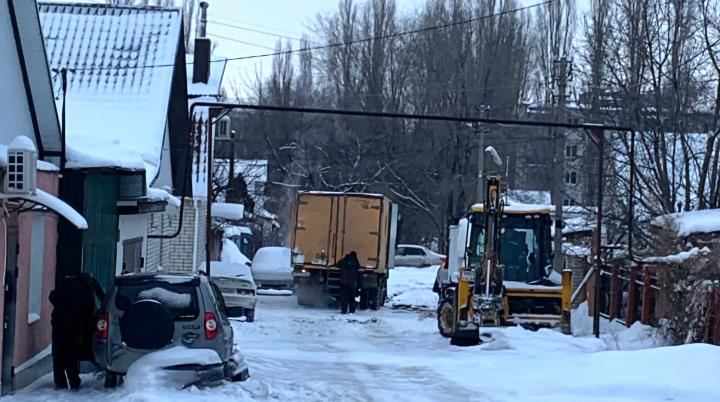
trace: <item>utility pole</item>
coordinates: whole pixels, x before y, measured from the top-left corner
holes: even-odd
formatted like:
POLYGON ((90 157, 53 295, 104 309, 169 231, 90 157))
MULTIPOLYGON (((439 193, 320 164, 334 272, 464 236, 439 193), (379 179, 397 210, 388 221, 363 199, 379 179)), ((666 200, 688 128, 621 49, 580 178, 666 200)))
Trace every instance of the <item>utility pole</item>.
MULTIPOLYGON (((555 225, 553 251, 554 249, 553 268, 557 271, 562 271, 564 263, 564 259, 562 253, 562 233, 563 203, 565 196, 565 132, 561 129, 554 128, 552 131, 554 153, 553 162, 553 177, 554 185, 552 189, 552 198, 555 204, 555 225)), ((554 106, 555 121, 565 121, 566 92, 567 78, 567 59, 563 57, 554 62, 554 79, 557 91, 557 100, 554 106)))
MULTIPOLYGON (((485 137, 487 130, 480 127, 478 123, 473 123, 474 136, 479 139, 478 150, 478 168, 477 166, 478 171, 476 183, 476 202, 485 202, 484 163, 485 156, 484 158, 486 144, 485 137)), ((482 117, 486 118, 489 107, 485 105, 480 105, 476 108, 482 115, 482 117)))

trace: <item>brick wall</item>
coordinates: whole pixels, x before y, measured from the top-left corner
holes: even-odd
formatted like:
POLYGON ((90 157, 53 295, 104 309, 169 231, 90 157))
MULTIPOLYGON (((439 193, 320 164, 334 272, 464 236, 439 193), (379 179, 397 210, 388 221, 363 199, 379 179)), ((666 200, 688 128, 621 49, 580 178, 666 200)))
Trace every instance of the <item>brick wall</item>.
MULTIPOLYGON (((170 239, 149 239, 147 253, 147 267, 151 270, 159 266, 164 270, 170 272, 191 272, 197 267, 193 267, 193 256, 195 228, 195 216, 197 208, 197 240, 195 244, 196 256, 196 264, 199 265, 205 261, 206 227, 206 200, 198 198, 194 200, 190 198, 184 198, 183 226, 180 233, 177 237, 170 239)), ((150 235, 157 234, 174 234, 177 229, 180 217, 178 213, 171 215, 164 213, 158 213, 151 216, 148 232, 150 235)))

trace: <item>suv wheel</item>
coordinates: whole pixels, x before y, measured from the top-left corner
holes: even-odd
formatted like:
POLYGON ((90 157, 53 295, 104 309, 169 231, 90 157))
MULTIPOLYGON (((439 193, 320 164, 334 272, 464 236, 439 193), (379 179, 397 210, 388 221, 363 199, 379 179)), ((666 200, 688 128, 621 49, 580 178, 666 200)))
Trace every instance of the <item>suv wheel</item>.
POLYGON ((246 318, 246 322, 254 322, 255 316, 255 309, 244 309, 244 314, 246 318))

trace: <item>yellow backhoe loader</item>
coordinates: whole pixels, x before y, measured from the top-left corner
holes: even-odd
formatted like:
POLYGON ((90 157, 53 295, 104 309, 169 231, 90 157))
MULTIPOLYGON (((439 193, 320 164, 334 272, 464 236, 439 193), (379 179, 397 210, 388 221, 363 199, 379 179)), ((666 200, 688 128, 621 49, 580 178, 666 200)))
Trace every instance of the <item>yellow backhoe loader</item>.
POLYGON ((446 272, 438 275, 440 298, 438 309, 438 327, 442 336, 451 337, 451 344, 464 346, 480 344, 482 328, 510 325, 520 325, 533 329, 541 327, 558 327, 567 334, 570 330, 570 312, 571 278, 570 271, 559 273, 552 268, 551 210, 550 206, 530 205, 504 205, 500 192, 500 177, 492 176, 487 179, 485 203, 473 205, 467 215, 449 230, 449 249, 446 272))

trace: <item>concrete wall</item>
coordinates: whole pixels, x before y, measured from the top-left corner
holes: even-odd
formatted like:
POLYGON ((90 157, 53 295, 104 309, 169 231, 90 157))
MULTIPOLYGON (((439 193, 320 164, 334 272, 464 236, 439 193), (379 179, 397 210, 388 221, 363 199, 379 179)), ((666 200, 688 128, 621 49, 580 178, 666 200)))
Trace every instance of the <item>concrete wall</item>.
MULTIPOLYGON (((160 266, 167 272, 191 272, 205 260, 206 230, 206 200, 199 198, 184 198, 183 224, 180 235, 171 239, 148 239, 146 270, 153 270, 160 266), (193 250, 195 250, 195 266, 193 266, 193 250), (198 240, 194 241, 196 235, 198 240), (197 232, 195 227, 197 222, 197 232)), ((148 234, 174 234, 179 222, 179 214, 170 215, 166 213, 152 214, 149 219, 148 234)))
POLYGON ((139 214, 135 215, 119 215, 118 220, 119 240, 117 244, 116 263, 116 275, 121 274, 123 269, 123 241, 132 239, 142 238, 143 242, 142 249, 142 257, 146 262, 147 258, 147 239, 149 218, 150 214, 139 214))

